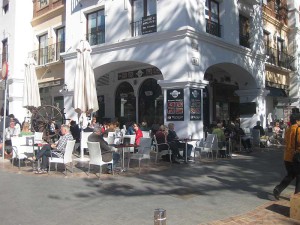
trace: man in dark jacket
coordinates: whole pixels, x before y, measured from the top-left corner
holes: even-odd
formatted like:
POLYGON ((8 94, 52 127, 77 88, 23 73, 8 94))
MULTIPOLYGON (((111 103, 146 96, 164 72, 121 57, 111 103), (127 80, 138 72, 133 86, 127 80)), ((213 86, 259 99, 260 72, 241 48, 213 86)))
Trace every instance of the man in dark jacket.
MULTIPOLYGON (((101 132, 101 128, 98 126, 94 128, 94 132, 88 136, 88 141, 91 142, 99 142, 100 144, 102 159, 104 162, 108 162, 112 160, 113 158, 113 165, 115 166, 118 162, 120 158, 120 157, 119 153, 112 151, 112 150, 108 145, 108 144, 103 138, 103 136, 101 132)), ((108 166, 108 172, 110 173, 112 168, 110 167, 112 166, 108 166)))

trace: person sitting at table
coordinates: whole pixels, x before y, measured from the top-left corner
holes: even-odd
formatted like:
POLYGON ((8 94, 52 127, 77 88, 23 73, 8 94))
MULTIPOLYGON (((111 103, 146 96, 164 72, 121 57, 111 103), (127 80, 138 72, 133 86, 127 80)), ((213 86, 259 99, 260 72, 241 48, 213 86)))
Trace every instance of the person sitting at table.
POLYGON ((39 167, 35 174, 47 173, 48 167, 48 157, 57 157, 55 158, 61 157, 65 154, 64 153, 67 143, 67 141, 72 140, 73 140, 73 136, 71 135, 69 126, 63 124, 61 127, 60 131, 62 136, 60 136, 59 140, 54 144, 50 144, 44 145, 41 149, 37 154, 36 158, 32 158, 36 160, 36 161, 42 158, 42 164, 40 169, 39 167))
MULTIPOLYGON (((155 134, 156 139, 158 146, 158 151, 160 151, 168 149, 167 142, 168 129, 165 125, 161 125, 159 129, 155 134)), ((177 157, 179 154, 178 148, 174 148, 173 150, 170 146, 170 148, 172 152, 171 159, 173 164, 174 163, 180 164, 180 163, 177 158, 177 157)), ((163 155, 162 158, 166 161, 170 161, 169 156, 170 155, 163 155)))
POLYGON ((33 134, 30 129, 30 124, 28 122, 24 122, 22 126, 22 129, 20 134, 23 136, 28 135, 32 135, 33 134))
MULTIPOLYGON (((216 134, 216 135, 218 139, 218 148, 221 149, 226 146, 226 138, 224 132, 223 127, 221 123, 217 123, 216 127, 213 128, 212 134, 216 134)), ((225 151, 221 151, 221 157, 224 158, 229 154, 226 149, 225 151)))
POLYGON ((142 136, 143 138, 143 134, 137 123, 133 123, 133 125, 132 125, 136 136, 135 137, 135 145, 139 145, 140 144, 140 140, 142 136))
POLYGON ((111 147, 109 147, 107 142, 103 139, 103 135, 101 131, 101 127, 100 126, 96 126, 94 129, 94 132, 88 136, 88 141, 91 142, 99 142, 100 144, 102 159, 104 162, 108 162, 112 160, 113 159, 113 169, 111 165, 108 165, 107 169, 107 173, 111 173, 117 164, 120 158, 120 154, 116 152, 112 151, 111 147))
POLYGON ((187 150, 187 160, 188 159, 189 161, 191 153, 193 147, 191 144, 187 144, 187 149, 186 148, 186 143, 182 142, 179 141, 179 137, 178 137, 176 132, 175 131, 175 127, 174 123, 169 123, 168 126, 168 130, 167 141, 171 149, 175 149, 176 152, 178 152, 177 158, 182 159, 184 159, 186 154, 185 154, 187 150), (179 150, 179 149, 183 149, 183 157, 180 155, 179 150))
POLYGON ((11 119, 10 123, 8 128, 5 129, 5 148, 4 155, 9 158, 12 156, 12 146, 11 137, 15 137, 19 136, 20 132, 20 129, 17 128, 13 119, 11 119))
POLYGON ((235 126, 235 131, 237 136, 240 140, 242 145, 243 145, 244 150, 247 152, 252 152, 251 137, 246 135, 244 131, 240 126, 239 123, 236 123, 235 126))

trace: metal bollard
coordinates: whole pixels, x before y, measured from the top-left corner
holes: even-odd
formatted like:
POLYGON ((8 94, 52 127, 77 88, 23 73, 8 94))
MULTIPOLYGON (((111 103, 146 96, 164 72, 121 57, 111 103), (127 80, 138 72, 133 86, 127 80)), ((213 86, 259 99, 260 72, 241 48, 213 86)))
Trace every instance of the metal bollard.
POLYGON ((162 209, 155 209, 154 212, 154 225, 166 225, 166 210, 162 209))

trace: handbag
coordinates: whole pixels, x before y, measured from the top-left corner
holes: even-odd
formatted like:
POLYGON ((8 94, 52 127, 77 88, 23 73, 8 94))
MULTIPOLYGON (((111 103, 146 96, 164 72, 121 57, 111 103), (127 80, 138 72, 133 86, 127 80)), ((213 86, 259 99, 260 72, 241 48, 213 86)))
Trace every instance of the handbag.
POLYGON ((296 130, 295 141, 295 149, 293 157, 293 162, 295 163, 299 163, 300 165, 300 152, 298 151, 297 150, 297 140, 298 128, 299 128, 298 126, 296 130))

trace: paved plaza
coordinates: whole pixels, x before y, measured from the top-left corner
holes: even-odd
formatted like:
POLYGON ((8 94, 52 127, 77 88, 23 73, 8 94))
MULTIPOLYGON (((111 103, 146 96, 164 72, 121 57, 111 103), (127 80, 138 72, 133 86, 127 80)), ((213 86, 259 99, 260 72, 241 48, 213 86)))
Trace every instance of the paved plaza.
POLYGON ((75 168, 74 174, 68 173, 67 178, 62 174, 62 170, 49 174, 33 174, 31 166, 23 167, 19 171, 17 167, 12 167, 8 159, 0 163, 0 169, 1 191, 0 195, 1 225, 45 225, 62 224, 66 225, 101 224, 124 225, 153 225, 154 209, 161 208, 166 209, 168 225, 192 225, 207 224, 211 225, 224 224, 300 224, 289 218, 289 198, 294 189, 294 184, 286 189, 280 201, 274 201, 272 194, 273 187, 279 182, 285 173, 282 158, 283 148, 276 147, 267 149, 257 149, 251 154, 242 153, 231 159, 219 159, 213 162, 205 160, 194 163, 169 166, 168 162, 161 162, 155 165, 152 160, 149 167, 144 164, 140 175, 135 165, 124 173, 112 175, 104 174, 100 181, 93 173, 88 177, 84 168, 75 168))

